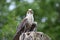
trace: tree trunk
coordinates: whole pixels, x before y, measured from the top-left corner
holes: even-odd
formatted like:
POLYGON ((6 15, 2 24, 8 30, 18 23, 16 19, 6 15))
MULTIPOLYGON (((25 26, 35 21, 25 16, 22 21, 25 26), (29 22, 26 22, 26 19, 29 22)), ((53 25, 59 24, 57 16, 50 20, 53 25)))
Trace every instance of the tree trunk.
POLYGON ((32 32, 34 31, 30 32, 22 33, 22 34, 19 38, 19 40, 51 40, 51 38, 47 35, 42 32, 32 32))

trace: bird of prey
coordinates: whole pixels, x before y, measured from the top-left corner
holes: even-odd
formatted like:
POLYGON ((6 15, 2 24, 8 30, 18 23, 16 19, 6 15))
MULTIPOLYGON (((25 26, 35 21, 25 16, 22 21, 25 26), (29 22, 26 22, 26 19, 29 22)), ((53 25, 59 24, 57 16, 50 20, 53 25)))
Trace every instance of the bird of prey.
POLYGON ((18 27, 16 34, 13 39, 14 40, 19 40, 19 36, 24 32, 34 31, 33 30, 36 26, 36 24, 38 23, 34 22, 33 11, 32 9, 28 9, 26 16, 22 21, 21 23, 18 27))

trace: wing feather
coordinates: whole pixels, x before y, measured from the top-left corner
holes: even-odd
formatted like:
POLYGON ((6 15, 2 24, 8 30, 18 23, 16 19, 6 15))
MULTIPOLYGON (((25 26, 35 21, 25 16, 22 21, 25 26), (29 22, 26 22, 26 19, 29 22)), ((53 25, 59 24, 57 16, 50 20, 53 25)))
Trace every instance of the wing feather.
POLYGON ((23 20, 19 26, 18 27, 16 35, 15 35, 13 40, 19 40, 20 35, 25 31, 26 32, 27 31, 33 31, 33 30, 36 26, 36 24, 32 23, 34 24, 30 25, 29 24, 26 18, 24 19, 23 20), (25 30, 23 29, 25 28, 25 30), (26 29, 25 27, 26 26, 26 29))
POLYGON ((23 20, 20 25, 19 25, 17 30, 16 35, 15 35, 13 40, 19 40, 19 36, 24 32, 24 29, 27 23, 27 19, 26 18, 24 19, 23 20))

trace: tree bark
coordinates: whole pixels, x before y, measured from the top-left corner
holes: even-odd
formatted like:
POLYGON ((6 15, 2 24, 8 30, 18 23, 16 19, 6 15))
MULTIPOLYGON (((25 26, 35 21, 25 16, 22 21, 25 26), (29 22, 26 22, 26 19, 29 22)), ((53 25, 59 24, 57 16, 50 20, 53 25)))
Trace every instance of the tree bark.
POLYGON ((42 32, 35 32, 34 31, 30 32, 22 33, 20 37, 19 36, 19 40, 51 40, 51 38, 47 35, 42 32))

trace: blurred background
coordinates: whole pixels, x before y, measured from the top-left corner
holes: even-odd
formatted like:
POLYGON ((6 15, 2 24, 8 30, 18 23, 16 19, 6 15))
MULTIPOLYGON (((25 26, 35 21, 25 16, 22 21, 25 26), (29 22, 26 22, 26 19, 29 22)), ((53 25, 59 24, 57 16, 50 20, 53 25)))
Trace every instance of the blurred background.
POLYGON ((21 22, 24 17, 25 17, 26 13, 29 8, 33 9, 34 13, 35 22, 36 20, 38 22, 37 31, 43 32, 51 37, 52 40, 60 40, 60 0, 0 0, 0 40, 12 40, 14 35, 15 35, 16 31, 16 30, 18 26, 21 22))

